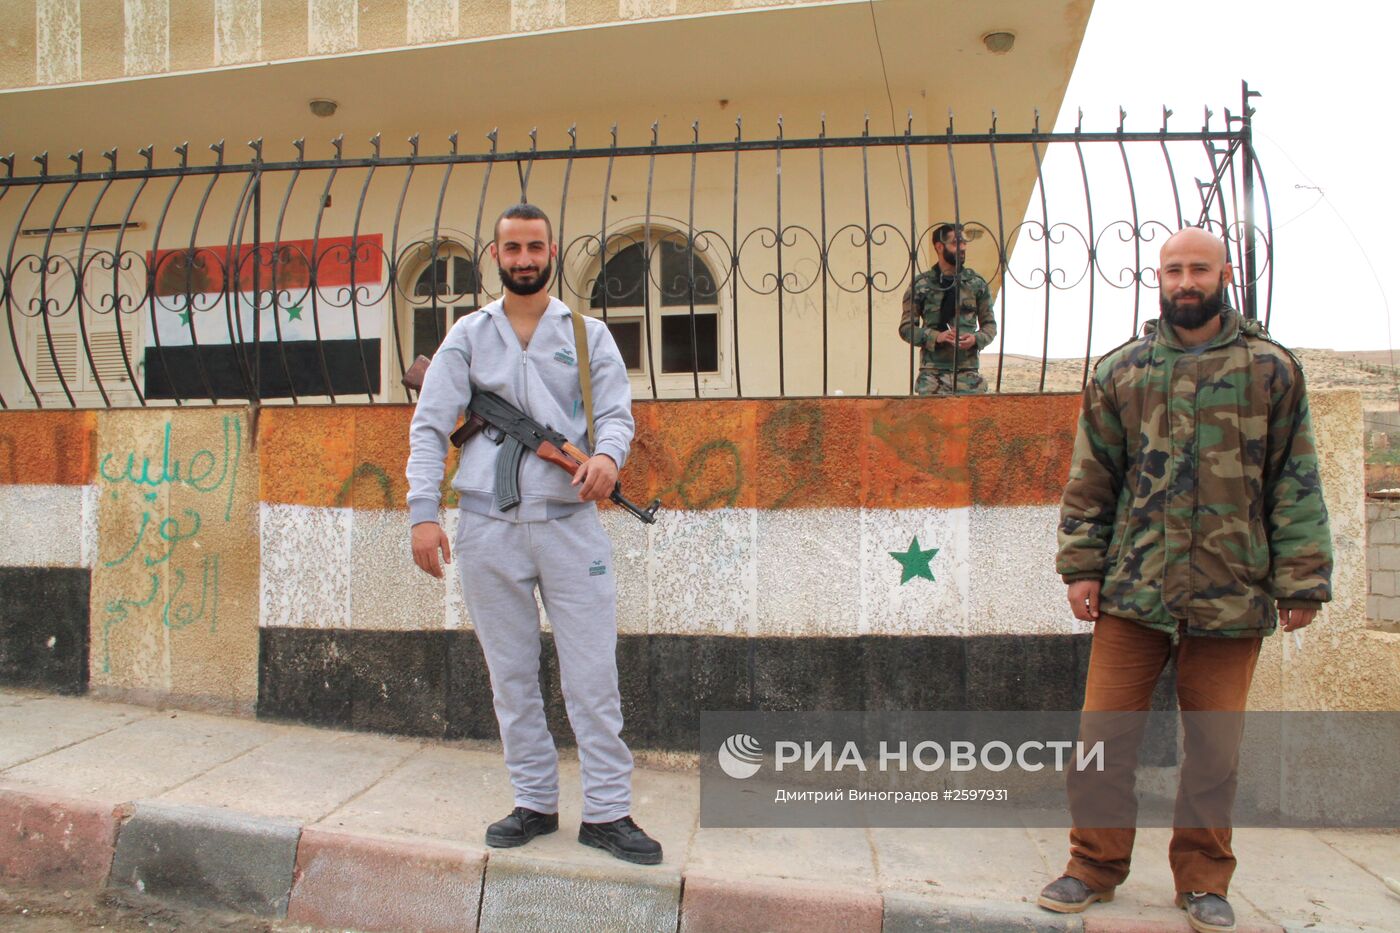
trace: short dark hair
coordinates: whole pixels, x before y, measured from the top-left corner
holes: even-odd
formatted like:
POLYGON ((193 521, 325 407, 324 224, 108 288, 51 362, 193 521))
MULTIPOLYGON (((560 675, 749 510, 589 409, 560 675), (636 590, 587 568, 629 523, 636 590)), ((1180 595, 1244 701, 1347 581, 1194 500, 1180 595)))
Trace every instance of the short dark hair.
POLYGON ((962 226, 951 223, 942 223, 933 231, 933 238, 936 243, 943 244, 949 233, 957 232, 961 234, 962 226))
POLYGON ((552 224, 548 216, 539 206, 522 201, 507 208, 498 218, 493 229, 493 240, 499 240, 499 229, 502 221, 506 219, 541 220, 545 222, 550 242, 553 240, 552 224))

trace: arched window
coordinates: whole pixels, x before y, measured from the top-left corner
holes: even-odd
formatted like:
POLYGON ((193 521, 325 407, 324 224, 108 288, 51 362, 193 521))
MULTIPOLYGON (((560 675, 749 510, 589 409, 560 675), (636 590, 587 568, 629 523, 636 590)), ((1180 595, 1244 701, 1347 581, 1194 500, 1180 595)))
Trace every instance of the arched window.
POLYGON ((412 311, 411 336, 412 356, 432 356, 445 338, 447 331, 456 320, 475 310, 490 297, 482 292, 477 267, 469 250, 462 244, 452 240, 438 240, 437 250, 425 243, 413 254, 403 291, 412 311))
POLYGON ((590 313, 605 317, 629 370, 634 374, 648 374, 652 365, 663 375, 717 374, 722 370, 721 309, 715 276, 701 248, 690 249, 682 232, 654 232, 650 243, 637 236, 622 235, 613 239, 613 249, 597 270, 588 294, 590 313), (651 313, 651 360, 647 359, 646 309, 651 313))

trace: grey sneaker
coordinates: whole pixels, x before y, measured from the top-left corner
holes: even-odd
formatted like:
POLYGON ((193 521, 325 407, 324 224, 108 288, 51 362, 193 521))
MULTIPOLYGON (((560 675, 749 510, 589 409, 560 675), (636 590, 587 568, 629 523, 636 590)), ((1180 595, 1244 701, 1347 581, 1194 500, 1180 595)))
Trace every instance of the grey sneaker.
POLYGON ((1200 933, 1232 933, 1236 929, 1233 911, 1226 899, 1219 895, 1203 892, 1184 892, 1177 895, 1176 904, 1185 910, 1191 929, 1200 933))
POLYGON ((1092 890, 1082 880, 1066 875, 1055 880, 1043 888, 1037 901, 1040 907, 1059 913, 1080 913, 1096 902, 1111 902, 1114 897, 1114 889, 1109 889, 1101 892, 1092 890))

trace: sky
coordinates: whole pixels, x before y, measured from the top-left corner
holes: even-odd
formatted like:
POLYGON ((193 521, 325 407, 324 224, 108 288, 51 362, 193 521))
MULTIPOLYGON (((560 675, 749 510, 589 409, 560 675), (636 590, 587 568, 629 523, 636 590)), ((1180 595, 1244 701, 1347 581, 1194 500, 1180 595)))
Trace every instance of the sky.
MULTIPOLYGON (((1270 332, 1287 346, 1349 350, 1382 350, 1396 345, 1387 308, 1400 310, 1400 289, 1388 271, 1400 247, 1396 223, 1396 152, 1400 137, 1400 114, 1384 103, 1395 77, 1397 52, 1387 3, 1339 0, 1323 5, 1282 0, 1177 0, 1171 4, 1125 0, 1097 0, 1055 130, 1071 132, 1082 107, 1086 131, 1116 128, 1120 104, 1128 112, 1127 129, 1157 129, 1163 104, 1173 109, 1172 128, 1199 128, 1207 104, 1217 113, 1211 125, 1223 127, 1223 109, 1239 110, 1241 78, 1264 95, 1254 100, 1256 147, 1272 201, 1275 233, 1274 299, 1270 332)), ((1133 307, 1100 280, 1095 315, 1094 353, 1106 351, 1127 337, 1133 307)), ((1049 352, 1052 358, 1085 354, 1084 325, 1065 320, 1062 328, 1052 327, 1049 352)), ((1027 318, 1014 334, 1007 326, 1007 351, 1040 354, 1043 326, 1027 318)), ((1013 283, 1007 301, 1042 309, 1044 292, 1018 295, 1013 283)), ((1011 267, 1027 263, 1041 245, 1021 245, 1011 267)), ((1156 290, 1143 293, 1143 315, 1156 316, 1156 290)), ((1144 244, 1144 264, 1155 265, 1157 244, 1144 244)))

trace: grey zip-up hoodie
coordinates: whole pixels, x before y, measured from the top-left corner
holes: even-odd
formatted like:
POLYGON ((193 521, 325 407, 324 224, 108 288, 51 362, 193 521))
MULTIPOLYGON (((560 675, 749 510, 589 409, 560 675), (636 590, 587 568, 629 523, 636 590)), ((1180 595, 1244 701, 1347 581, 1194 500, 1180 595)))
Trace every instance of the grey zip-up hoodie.
MULTIPOLYGON (((571 310, 558 299, 551 299, 527 348, 523 350, 499 299, 455 322, 428 369, 410 428, 410 451, 406 471, 411 524, 438 521, 441 482, 451 435, 476 390, 493 392, 587 451, 587 428, 577 367, 571 310)), ((464 444, 453 486, 459 495, 462 508, 512 522, 532 522, 562 517, 594 504, 581 502, 569 474, 527 452, 520 470, 521 504, 505 514, 494 507, 494 474, 498 445, 480 432, 464 444)), ((596 452, 609 455, 621 469, 625 463, 635 428, 631 410, 631 391, 625 365, 610 332, 601 320, 586 317, 596 436, 596 452)))

